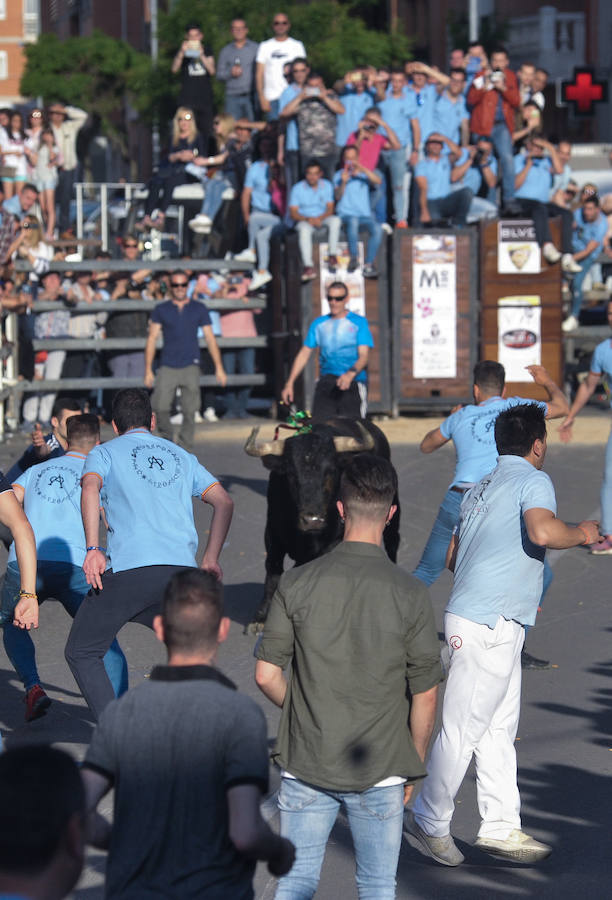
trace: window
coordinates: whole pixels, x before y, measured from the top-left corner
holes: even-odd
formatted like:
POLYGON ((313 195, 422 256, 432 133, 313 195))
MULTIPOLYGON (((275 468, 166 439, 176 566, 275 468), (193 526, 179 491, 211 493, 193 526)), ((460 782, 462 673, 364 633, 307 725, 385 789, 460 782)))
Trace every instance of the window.
POLYGON ((0 80, 8 79, 8 59, 6 51, 0 51, 0 80))
POLYGON ((6 0, 0 0, 0 19, 6 19, 6 0))

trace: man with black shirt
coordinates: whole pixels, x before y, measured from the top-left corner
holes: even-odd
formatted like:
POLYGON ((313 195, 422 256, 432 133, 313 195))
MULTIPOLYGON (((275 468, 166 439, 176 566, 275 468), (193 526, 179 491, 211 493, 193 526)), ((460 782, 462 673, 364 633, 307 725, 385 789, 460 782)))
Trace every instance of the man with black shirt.
POLYGON ((175 270, 170 279, 171 299, 157 306, 152 312, 145 351, 145 385, 150 388, 155 383, 152 404, 157 416, 158 433, 171 440, 172 430, 170 419, 171 407, 177 387, 181 387, 181 400, 183 419, 178 438, 179 445, 190 451, 194 437, 194 417, 200 402, 200 353, 198 339, 198 330, 201 326, 213 361, 217 382, 224 387, 227 380, 218 346, 212 330, 211 320, 206 305, 187 297, 188 278, 185 273, 175 270), (164 340, 161 356, 161 365, 155 377, 152 368, 158 336, 163 333, 164 340))
POLYGON ((198 130, 204 142, 205 150, 212 132, 213 102, 211 79, 215 74, 215 63, 211 47, 203 43, 203 34, 199 25, 191 23, 186 29, 184 40, 173 61, 171 69, 173 75, 181 71, 181 89, 177 104, 194 110, 198 130))

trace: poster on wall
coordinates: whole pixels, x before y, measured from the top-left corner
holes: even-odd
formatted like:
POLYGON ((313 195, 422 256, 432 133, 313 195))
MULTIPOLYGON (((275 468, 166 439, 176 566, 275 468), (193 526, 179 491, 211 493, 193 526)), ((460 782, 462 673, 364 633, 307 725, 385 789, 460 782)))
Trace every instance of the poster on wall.
POLYGON ((540 247, 536 239, 535 228, 533 220, 516 220, 499 220, 498 225, 498 274, 538 274, 541 270, 541 260, 540 247))
POLYGON ((341 281, 347 286, 349 293, 348 310, 365 317, 365 292, 364 279, 362 273, 364 262, 364 244, 360 241, 358 245, 358 257, 359 267, 353 272, 349 273, 347 269, 350 257, 347 242, 338 242, 337 265, 335 272, 331 272, 328 267, 328 243, 319 243, 321 315, 329 314, 329 305, 326 298, 328 287, 334 281, 341 281))
POLYGON ((454 235, 415 235, 412 244, 413 314, 413 378, 455 378, 457 374, 456 295, 456 240, 454 235))
POLYGON ((506 297, 498 299, 498 360, 505 368, 507 382, 531 382, 532 378, 524 367, 541 363, 541 298, 535 295, 506 297))

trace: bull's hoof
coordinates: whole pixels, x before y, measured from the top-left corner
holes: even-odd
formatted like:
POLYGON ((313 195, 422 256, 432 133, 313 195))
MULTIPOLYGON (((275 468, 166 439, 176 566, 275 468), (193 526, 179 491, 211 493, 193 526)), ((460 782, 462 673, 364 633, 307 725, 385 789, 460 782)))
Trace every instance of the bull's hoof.
POLYGON ((245 626, 244 634, 251 635, 258 635, 262 633, 264 629, 264 622, 254 621, 245 626))

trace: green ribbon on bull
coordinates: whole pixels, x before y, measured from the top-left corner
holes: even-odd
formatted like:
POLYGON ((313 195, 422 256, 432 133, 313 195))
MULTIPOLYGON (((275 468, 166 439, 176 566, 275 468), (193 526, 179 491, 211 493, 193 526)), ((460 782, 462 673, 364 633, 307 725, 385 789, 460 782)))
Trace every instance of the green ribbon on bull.
POLYGON ((295 411, 290 414, 286 421, 287 425, 295 430, 296 434, 304 434, 312 432, 311 414, 307 411, 295 411))

